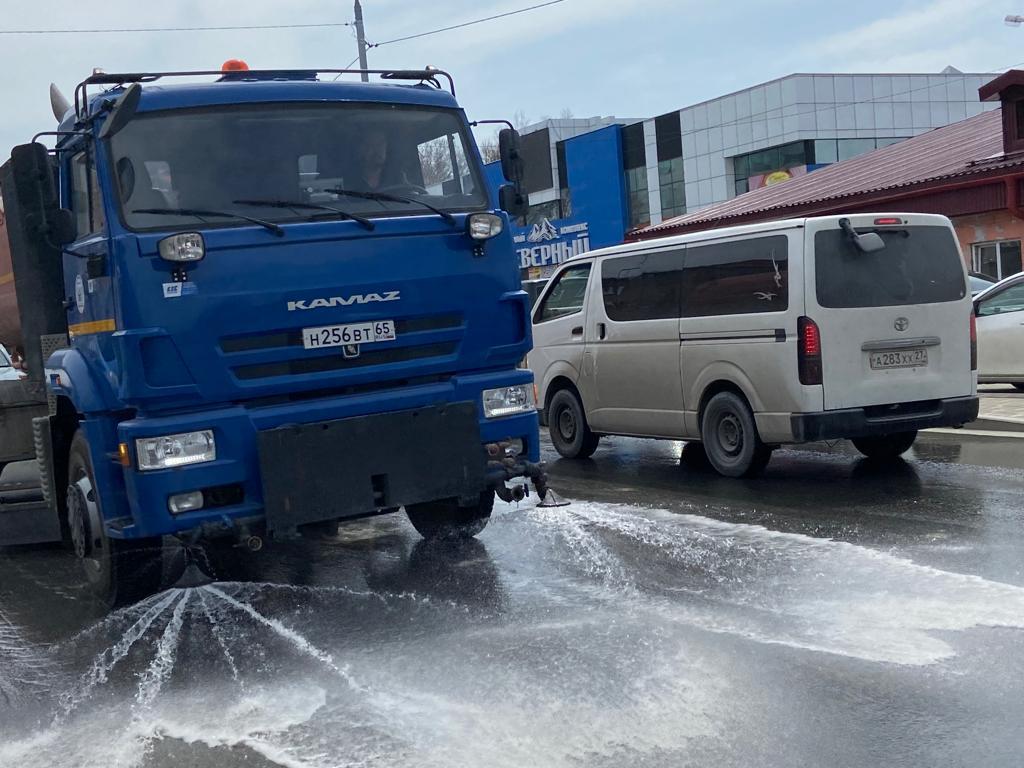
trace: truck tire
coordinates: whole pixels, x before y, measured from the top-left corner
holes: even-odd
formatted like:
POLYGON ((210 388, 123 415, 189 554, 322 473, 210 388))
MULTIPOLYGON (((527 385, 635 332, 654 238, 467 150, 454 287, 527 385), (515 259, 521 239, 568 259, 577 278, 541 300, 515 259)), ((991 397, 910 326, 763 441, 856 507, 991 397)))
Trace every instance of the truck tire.
POLYGON ((426 540, 462 540, 472 538, 481 532, 487 525, 493 508, 494 494, 493 489, 481 492, 478 503, 467 506, 460 506, 457 499, 453 499, 422 503, 407 506, 406 511, 409 521, 420 535, 426 540))
POLYGON ((705 408, 701 421, 701 439, 709 462, 719 474, 730 477, 750 477, 758 474, 767 466, 773 450, 761 441, 751 409, 744 400, 735 393, 726 391, 714 395, 705 408))
POLYGON ((592 432, 588 425, 583 407, 577 395, 571 389, 563 389, 554 394, 548 409, 548 423, 551 440, 559 454, 566 458, 589 458, 597 449, 600 437, 592 432))
POLYGON ((895 433, 874 437, 854 438, 852 442, 859 452, 869 459, 884 460, 897 458, 907 451, 915 441, 917 434, 917 430, 913 431, 895 433))
POLYGON ((88 444, 84 435, 80 429, 73 438, 69 452, 67 501, 68 521, 75 553, 82 564, 84 577, 91 593, 101 602, 111 608, 135 602, 154 593, 160 588, 162 576, 162 542, 159 537, 129 540, 114 539, 107 536, 103 520, 101 499, 96 489, 95 477, 88 444))

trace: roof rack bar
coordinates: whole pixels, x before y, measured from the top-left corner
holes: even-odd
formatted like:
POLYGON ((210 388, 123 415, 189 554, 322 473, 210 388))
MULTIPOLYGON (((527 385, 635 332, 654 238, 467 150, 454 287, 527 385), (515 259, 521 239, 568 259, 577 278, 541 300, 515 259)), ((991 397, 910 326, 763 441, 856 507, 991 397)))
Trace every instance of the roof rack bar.
POLYGON ((418 70, 368 69, 304 68, 300 69, 274 69, 230 71, 214 70, 120 73, 98 73, 90 76, 78 84, 75 89, 75 115, 82 119, 88 106, 87 91, 88 85, 122 85, 128 83, 140 83, 151 82, 168 77, 205 76, 209 75, 228 76, 234 81, 244 81, 250 79, 258 79, 259 75, 274 76, 321 74, 357 74, 378 75, 384 80, 416 80, 433 84, 440 89, 442 84, 436 79, 440 76, 446 79, 450 93, 455 97, 455 87, 452 75, 445 71, 431 68, 418 70))

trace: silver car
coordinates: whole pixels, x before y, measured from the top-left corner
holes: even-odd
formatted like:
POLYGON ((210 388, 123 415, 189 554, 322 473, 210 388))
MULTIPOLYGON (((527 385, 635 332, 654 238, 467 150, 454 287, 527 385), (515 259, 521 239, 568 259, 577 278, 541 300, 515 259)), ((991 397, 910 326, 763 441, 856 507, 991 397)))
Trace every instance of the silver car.
POLYGON ((1024 272, 1006 278, 974 297, 977 331, 979 383, 1009 383, 1019 390, 1024 391, 1024 272))

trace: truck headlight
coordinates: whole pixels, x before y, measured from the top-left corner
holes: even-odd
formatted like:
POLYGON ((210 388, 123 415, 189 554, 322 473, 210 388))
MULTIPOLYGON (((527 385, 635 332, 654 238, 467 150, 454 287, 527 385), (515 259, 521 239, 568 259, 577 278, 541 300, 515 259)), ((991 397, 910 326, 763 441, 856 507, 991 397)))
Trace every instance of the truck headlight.
POLYGON ((168 468, 216 460, 216 453, 214 435, 212 429, 192 432, 136 439, 136 449, 139 469, 143 471, 168 468))
POLYGON ((494 418, 536 411, 536 399, 532 382, 505 387, 484 390, 482 394, 483 411, 486 418, 494 418))
POLYGON ((203 259, 205 252, 204 240, 200 233, 182 233, 167 237, 159 241, 158 250, 162 259, 174 262, 193 262, 203 259))
POLYGON ((467 219, 467 229, 468 233, 472 239, 479 241, 487 240, 501 233, 503 229, 503 221, 501 217, 491 213, 473 213, 467 219))

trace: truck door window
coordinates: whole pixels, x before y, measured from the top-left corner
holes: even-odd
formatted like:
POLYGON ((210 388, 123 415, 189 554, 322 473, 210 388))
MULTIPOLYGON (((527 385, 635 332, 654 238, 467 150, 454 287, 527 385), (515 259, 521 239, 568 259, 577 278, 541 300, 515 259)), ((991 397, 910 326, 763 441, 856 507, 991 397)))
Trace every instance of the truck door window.
POLYGON ((71 206, 76 222, 76 230, 79 237, 104 230, 106 225, 97 177, 90 151, 82 151, 73 156, 70 162, 71 168, 70 188, 71 192, 71 206))
POLYGON ((788 239, 784 234, 703 245, 694 245, 687 248, 683 287, 683 316, 691 317, 785 311, 788 307, 788 239))
POLYGON ((680 303, 680 289, 682 278, 683 250, 675 250, 629 256, 605 260, 601 268, 602 290, 605 307, 609 319, 616 321, 629 321, 674 318, 679 317, 680 303))
POLYGON ((551 287, 537 311, 535 322, 543 322, 582 312, 591 265, 587 263, 569 268, 562 272, 551 287))

